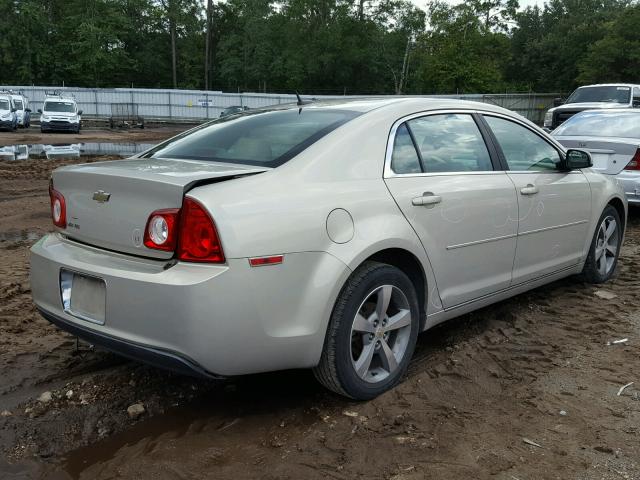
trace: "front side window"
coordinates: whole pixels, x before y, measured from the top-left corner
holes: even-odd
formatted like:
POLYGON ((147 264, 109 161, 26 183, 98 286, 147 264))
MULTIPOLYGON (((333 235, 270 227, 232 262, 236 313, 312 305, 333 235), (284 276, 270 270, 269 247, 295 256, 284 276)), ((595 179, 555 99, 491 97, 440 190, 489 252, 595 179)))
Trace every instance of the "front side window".
POLYGON ((408 127, 413 135, 422 160, 425 173, 448 172, 458 172, 491 171, 493 168, 488 150, 478 127, 470 114, 461 114, 454 113, 432 115, 414 119, 407 122, 408 127))
POLYGON ((316 109, 308 107, 300 109, 247 111, 243 114, 225 117, 211 122, 192 132, 175 138, 151 150, 147 155, 154 158, 189 159, 273 167, 277 167, 300 153, 322 137, 360 114, 359 112, 337 109, 316 109))
POLYGON ((503 153, 509 169, 513 171, 525 171, 556 170, 560 161, 560 154, 552 145, 530 130, 514 122, 496 117, 484 116, 494 134, 503 153))
POLYGON ((600 86, 596 87, 581 87, 574 91, 568 99, 566 103, 580 103, 599 102, 614 103, 629 104, 631 92, 631 87, 625 86, 600 86))
POLYGON ((14 104, 16 109, 18 110, 22 110, 23 109, 23 105, 22 100, 14 100, 14 104))
POLYGON ((44 105, 43 111, 49 112, 53 112, 74 113, 75 111, 75 106, 73 102, 48 101, 44 105))
POLYGON ((636 107, 640 107, 640 87, 634 87, 633 92, 633 106, 636 107))

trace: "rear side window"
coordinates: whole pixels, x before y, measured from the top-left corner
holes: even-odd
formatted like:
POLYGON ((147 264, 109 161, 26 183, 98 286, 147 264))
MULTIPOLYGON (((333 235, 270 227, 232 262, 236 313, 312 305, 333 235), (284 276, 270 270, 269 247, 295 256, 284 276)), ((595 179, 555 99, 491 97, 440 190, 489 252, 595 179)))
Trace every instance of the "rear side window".
POLYGON ((155 148, 146 155, 155 158, 188 159, 276 167, 286 162, 335 129, 359 115, 359 112, 337 109, 315 109, 308 107, 300 109, 249 111, 243 114, 226 117, 207 124, 193 132, 178 137, 155 148))
POLYGON ((400 174, 404 174, 421 173, 422 171, 419 158, 409 132, 407 128, 406 124, 402 124, 397 130, 393 148, 391 163, 391 167, 394 172, 400 174))
POLYGON ((471 115, 467 114, 440 114, 417 118, 407 122, 408 127, 413 135, 422 160, 423 166, 426 173, 437 172, 458 172, 491 171, 493 168, 488 150, 479 129, 471 115))
POLYGON ((484 116, 494 134, 501 148, 510 171, 520 171, 556 170, 560 159, 559 153, 552 145, 530 130, 514 122, 495 117, 484 116))

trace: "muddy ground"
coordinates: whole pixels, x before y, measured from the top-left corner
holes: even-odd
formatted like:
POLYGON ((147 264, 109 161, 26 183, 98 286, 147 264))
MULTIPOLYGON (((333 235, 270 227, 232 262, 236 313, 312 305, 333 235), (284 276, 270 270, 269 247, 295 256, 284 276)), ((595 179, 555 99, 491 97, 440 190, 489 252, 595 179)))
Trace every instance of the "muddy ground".
POLYGON ((159 142, 194 126, 195 125, 168 125, 158 127, 142 129, 118 129, 112 130, 108 129, 90 128, 83 129, 79 134, 68 132, 41 133, 38 126, 27 129, 19 129, 14 132, 0 132, 0 146, 24 144, 63 144, 93 142, 145 143, 159 142))
POLYGON ((29 160, 0 163, 0 479, 228 478, 351 479, 488 479, 511 480, 556 479, 640 479, 640 211, 631 211, 627 237, 615 280, 598 288, 571 277, 452 321, 421 336, 407 379, 394 390, 370 402, 354 403, 328 393, 316 384, 310 372, 285 372, 254 376, 218 383, 182 377, 130 362, 105 352, 89 350, 39 317, 31 303, 28 274, 28 248, 50 228, 47 181, 51 169, 68 161, 29 160), (145 412, 132 419, 126 409, 141 403, 145 412), (629 342, 609 345, 611 341, 625 338, 629 342), (620 387, 635 381, 619 395, 620 387))

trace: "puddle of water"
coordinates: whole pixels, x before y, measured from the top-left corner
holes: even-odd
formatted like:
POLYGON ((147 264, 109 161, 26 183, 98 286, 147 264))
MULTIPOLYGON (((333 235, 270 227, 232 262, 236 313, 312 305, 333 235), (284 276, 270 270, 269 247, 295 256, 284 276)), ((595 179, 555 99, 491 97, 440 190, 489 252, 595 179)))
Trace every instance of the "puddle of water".
POLYGON ((0 147, 0 160, 5 160, 14 161, 43 158, 50 159, 77 158, 81 156, 94 156, 111 155, 120 156, 124 158, 129 157, 142 152, 154 146, 156 144, 148 143, 116 143, 97 142, 93 143, 53 144, 29 144, 4 146, 0 147))
POLYGON ((305 434, 319 418, 315 410, 310 408, 317 399, 319 388, 306 372, 281 372, 278 376, 271 374, 250 377, 231 384, 232 388, 215 387, 191 404, 176 408, 138 423, 124 431, 88 446, 69 452, 61 461, 51 464, 25 465, 32 478, 76 479, 147 478, 176 478, 170 472, 176 467, 187 478, 209 478, 212 466, 226 466, 241 469, 246 460, 274 454, 273 439, 281 436, 298 437, 305 434))

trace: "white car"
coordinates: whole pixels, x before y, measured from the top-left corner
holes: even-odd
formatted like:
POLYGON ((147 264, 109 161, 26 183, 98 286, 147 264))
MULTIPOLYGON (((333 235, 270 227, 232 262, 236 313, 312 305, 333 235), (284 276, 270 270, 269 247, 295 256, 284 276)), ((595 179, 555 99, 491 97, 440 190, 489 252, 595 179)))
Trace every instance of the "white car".
POLYGON ((623 188, 630 204, 640 205, 640 110, 636 109, 630 110, 598 110, 582 112, 574 116, 555 130, 552 134, 561 144, 568 148, 579 148, 590 152, 594 163, 593 169, 605 174, 614 175, 623 188))
POLYGON ((76 102, 74 98, 58 94, 56 95, 48 95, 44 102, 43 108, 37 110, 40 114, 40 127, 42 133, 53 131, 71 131, 79 134, 81 127, 81 120, 82 110, 79 110, 76 102))
POLYGON ((478 103, 439 99, 391 98, 383 99, 289 105, 253 110, 216 120, 167 141, 131 159, 62 167, 53 172, 50 188, 52 218, 57 230, 38 241, 31 249, 31 285, 34 302, 44 317, 63 329, 126 356, 186 373, 210 377, 239 375, 281 369, 312 368, 323 385, 350 398, 369 399, 389 389, 401 379, 412 356, 418 333, 446 320, 566 276, 582 273, 589 282, 605 282, 613 274, 623 239, 627 210, 624 193, 612 178, 593 172, 588 152, 566 150, 532 123, 502 108, 478 103))

